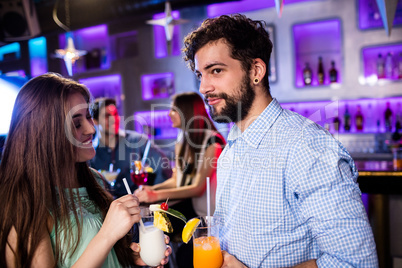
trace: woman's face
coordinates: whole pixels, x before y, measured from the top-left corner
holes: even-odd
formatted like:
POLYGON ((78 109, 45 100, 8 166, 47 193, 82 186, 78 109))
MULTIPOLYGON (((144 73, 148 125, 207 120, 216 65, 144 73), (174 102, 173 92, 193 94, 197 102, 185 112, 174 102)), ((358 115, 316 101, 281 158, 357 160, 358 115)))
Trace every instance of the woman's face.
POLYGON ((73 126, 75 130, 73 135, 75 139, 74 144, 77 148, 77 158, 76 162, 85 162, 91 159, 95 156, 95 150, 92 144, 92 139, 95 132, 94 124, 88 108, 88 105, 85 99, 81 93, 75 93, 70 95, 67 101, 69 108, 73 121, 73 126))
POLYGON ((177 109, 172 102, 171 109, 169 110, 169 114, 168 114, 172 122, 172 127, 177 128, 181 128, 181 121, 180 114, 177 109))

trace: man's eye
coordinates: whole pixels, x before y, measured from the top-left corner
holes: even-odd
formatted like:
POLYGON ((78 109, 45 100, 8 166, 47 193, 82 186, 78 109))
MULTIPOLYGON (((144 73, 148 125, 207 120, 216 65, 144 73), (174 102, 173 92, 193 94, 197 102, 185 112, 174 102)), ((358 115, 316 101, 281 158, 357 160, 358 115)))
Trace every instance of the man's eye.
POLYGON ((214 74, 218 74, 223 70, 221 69, 214 69, 213 72, 214 74))
POLYGON ((202 76, 201 74, 196 74, 196 78, 199 80, 201 80, 202 76))

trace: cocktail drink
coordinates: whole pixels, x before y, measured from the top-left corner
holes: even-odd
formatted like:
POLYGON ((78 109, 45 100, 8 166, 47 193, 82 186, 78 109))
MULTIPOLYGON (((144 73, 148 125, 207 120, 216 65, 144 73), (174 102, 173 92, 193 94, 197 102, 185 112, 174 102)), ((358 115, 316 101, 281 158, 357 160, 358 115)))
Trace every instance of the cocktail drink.
POLYGON ((220 218, 208 217, 204 217, 200 217, 201 221, 199 225, 195 230, 193 234, 194 255, 193 260, 194 268, 220 268, 223 263, 223 259, 221 251, 218 236, 219 238, 219 230, 220 218), (207 222, 210 221, 210 224, 207 222))
POLYGON ((147 174, 144 169, 141 162, 137 160, 132 163, 132 168, 130 173, 132 182, 138 186, 142 185, 147 184, 147 174))
POLYGON ((139 234, 140 252, 140 256, 143 261, 149 266, 158 266, 164 258, 165 256, 166 247, 164 233, 163 231, 155 227, 153 223, 154 217, 148 207, 142 207, 141 210, 141 217, 145 227, 145 231, 139 224, 139 234))
POLYGON ((107 181, 111 184, 114 184, 118 174, 120 173, 117 171, 111 171, 113 172, 107 171, 102 171, 102 173, 107 181))
POLYGON ((134 183, 138 186, 143 185, 147 183, 147 173, 143 172, 144 173, 133 173, 135 172, 131 173, 131 178, 133 182, 134 183))
POLYGON ((101 170, 101 172, 105 178, 109 183, 112 189, 114 189, 115 184, 117 176, 119 175, 120 171, 120 169, 115 170, 111 169, 109 171, 105 170, 101 170))

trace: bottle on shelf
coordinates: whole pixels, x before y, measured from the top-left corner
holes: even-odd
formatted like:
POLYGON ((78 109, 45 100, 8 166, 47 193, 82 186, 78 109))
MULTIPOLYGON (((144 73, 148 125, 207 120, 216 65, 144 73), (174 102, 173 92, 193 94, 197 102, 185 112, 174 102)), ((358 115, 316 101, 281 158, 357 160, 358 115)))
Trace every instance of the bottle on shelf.
POLYGON ((365 122, 366 130, 372 131, 375 130, 375 121, 373 110, 372 103, 369 103, 367 109, 365 122))
POLYGON ((391 79, 393 78, 393 68, 394 70, 393 61, 393 56, 391 52, 388 52, 386 57, 385 64, 385 74, 386 78, 391 79))
POLYGON ((322 57, 319 57, 318 60, 318 73, 317 71, 318 77, 318 82, 320 85, 324 84, 325 76, 323 64, 322 59, 322 57))
POLYGON ((303 70, 303 77, 304 85, 311 85, 312 81, 312 71, 310 67, 308 61, 307 63, 306 61, 305 66, 303 70))
POLYGON ((397 105, 395 117, 395 125, 396 131, 399 131, 402 127, 402 118, 401 103, 399 102, 398 101, 397 105))
POLYGON ((364 122, 364 118, 362 113, 361 106, 359 105, 357 105, 357 110, 355 115, 355 119, 356 129, 358 131, 363 131, 364 122))
POLYGON ((386 132, 391 132, 392 130, 392 111, 390 106, 390 102, 387 102, 386 105, 386 109, 384 113, 385 125, 386 132))
POLYGON ((377 59, 376 65, 377 69, 377 78, 380 79, 385 78, 385 63, 381 53, 379 53, 377 59))
POLYGON ((337 116, 335 116, 333 120, 333 124, 335 132, 338 132, 340 128, 340 123, 341 125, 340 118, 337 116))
POLYGON ((331 83, 337 83, 338 81, 338 72, 336 68, 335 67, 335 61, 331 61, 331 67, 329 71, 330 84, 331 83))
POLYGON ((344 130, 347 132, 349 132, 351 128, 351 116, 348 110, 348 106, 349 105, 345 104, 345 111, 343 116, 344 118, 344 130))
POLYGON ((398 78, 401 79, 402 79, 402 52, 399 53, 398 69, 398 78))

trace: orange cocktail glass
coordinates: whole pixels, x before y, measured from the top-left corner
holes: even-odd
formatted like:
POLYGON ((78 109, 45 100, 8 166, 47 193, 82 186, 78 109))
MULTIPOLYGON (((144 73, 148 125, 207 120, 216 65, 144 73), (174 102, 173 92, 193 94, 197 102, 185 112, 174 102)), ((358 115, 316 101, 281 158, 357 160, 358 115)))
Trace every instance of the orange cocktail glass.
POLYGON ((220 268, 223 263, 223 259, 219 242, 219 220, 216 218, 210 217, 207 219, 207 217, 200 217, 202 223, 196 229, 193 235, 194 258, 193 259, 194 268, 220 268), (208 226, 208 219, 212 222, 208 226))

